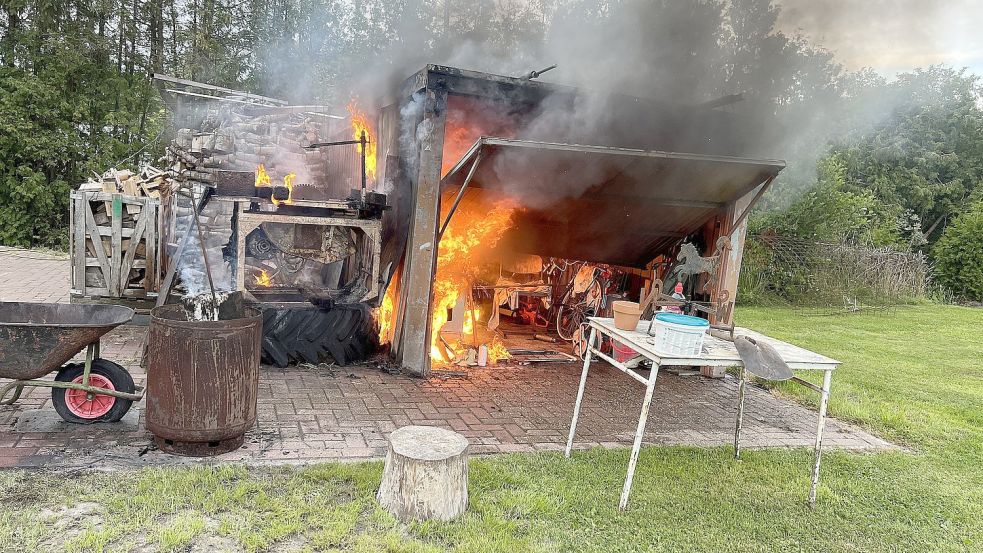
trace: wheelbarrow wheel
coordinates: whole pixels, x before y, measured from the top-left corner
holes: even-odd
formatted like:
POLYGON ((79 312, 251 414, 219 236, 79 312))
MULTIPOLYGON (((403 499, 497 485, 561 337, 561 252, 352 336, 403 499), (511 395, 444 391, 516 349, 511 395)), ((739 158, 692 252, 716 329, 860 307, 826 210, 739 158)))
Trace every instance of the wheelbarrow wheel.
MULTIPOLYGON (((52 388, 52 401, 56 411, 65 421, 76 423, 117 422, 126 414, 132 405, 132 401, 101 394, 90 395, 86 391, 60 388, 52 388)), ((94 359, 90 373, 90 386, 128 393, 135 393, 135 386, 131 376, 122 366, 104 359, 94 359)), ((56 376, 56 381, 65 382, 81 383, 85 364, 75 363, 64 366, 56 376)))

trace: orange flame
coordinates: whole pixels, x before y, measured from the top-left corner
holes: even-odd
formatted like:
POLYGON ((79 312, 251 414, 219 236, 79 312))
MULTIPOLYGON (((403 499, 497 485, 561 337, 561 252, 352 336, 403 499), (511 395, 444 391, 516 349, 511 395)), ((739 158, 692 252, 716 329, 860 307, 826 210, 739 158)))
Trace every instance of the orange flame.
POLYGON ((376 315, 379 325, 379 341, 381 345, 392 340, 391 334, 394 322, 395 296, 396 287, 393 281, 387 289, 382 302, 376 313, 376 315))
POLYGON ((297 177, 295 173, 288 173, 284 178, 284 185, 288 190, 288 198, 285 200, 278 200, 275 198, 271 198, 274 205, 278 206, 282 204, 288 204, 288 205, 293 203, 293 188, 297 177))
MULTIPOLYGON (((459 207, 442 237, 438 249, 437 268, 434 283, 431 328, 431 360, 437 363, 443 363, 447 361, 438 342, 440 338, 439 332, 448 321, 448 313, 455 305, 462 293, 469 293, 481 264, 486 261, 493 249, 511 224, 511 219, 516 207, 507 200, 499 201, 489 212, 486 203, 466 200, 459 207)), ((481 320, 477 310, 465 309, 463 335, 473 334, 478 326, 474 323, 481 320)), ((449 205, 453 199, 448 198, 444 205, 449 205)))
POLYGON ((260 274, 255 277, 255 284, 261 287, 271 287, 272 285, 271 277, 266 270, 262 270, 260 274))
POLYGON ((255 187, 267 187, 271 186, 271 182, 269 174, 267 172, 264 164, 259 164, 255 172, 255 187))
MULTIPOLYGON (((358 109, 354 99, 347 106, 351 119, 351 125, 353 132, 353 140, 360 140, 364 131, 367 140, 365 156, 366 172, 367 179, 371 180, 375 178, 377 167, 377 144, 376 137, 365 113, 358 109)), ((358 144, 357 151, 361 154, 362 150, 362 146, 358 144)))
POLYGON ((511 358, 511 355, 503 341, 502 341, 496 337, 487 345, 488 351, 489 362, 494 364, 511 358))

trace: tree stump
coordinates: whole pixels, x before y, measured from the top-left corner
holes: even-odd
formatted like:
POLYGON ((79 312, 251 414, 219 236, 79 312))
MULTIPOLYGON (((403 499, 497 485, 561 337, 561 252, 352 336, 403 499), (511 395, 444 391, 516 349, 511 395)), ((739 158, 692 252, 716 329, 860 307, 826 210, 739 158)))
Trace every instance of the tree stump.
POLYGON ((389 444, 380 488, 377 497, 381 505, 395 517, 404 522, 435 519, 446 522, 465 513, 468 501, 468 440, 460 434, 442 428, 423 426, 406 426, 395 430, 389 437, 389 444))

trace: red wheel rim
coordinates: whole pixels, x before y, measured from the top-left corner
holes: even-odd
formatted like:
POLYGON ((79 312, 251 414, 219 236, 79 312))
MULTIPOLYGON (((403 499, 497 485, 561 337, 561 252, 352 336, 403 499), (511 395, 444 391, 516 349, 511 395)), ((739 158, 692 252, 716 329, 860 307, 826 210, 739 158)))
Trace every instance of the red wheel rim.
MULTIPOLYGON (((110 411, 116 401, 116 397, 100 394, 92 394, 91 398, 88 392, 76 389, 66 389, 65 396, 66 406, 73 415, 85 419, 96 419, 103 416, 110 411)), ((111 381, 102 375, 91 373, 89 379, 89 386, 110 390, 116 390, 111 381)), ((82 383, 82 375, 74 378, 73 383, 82 383)))

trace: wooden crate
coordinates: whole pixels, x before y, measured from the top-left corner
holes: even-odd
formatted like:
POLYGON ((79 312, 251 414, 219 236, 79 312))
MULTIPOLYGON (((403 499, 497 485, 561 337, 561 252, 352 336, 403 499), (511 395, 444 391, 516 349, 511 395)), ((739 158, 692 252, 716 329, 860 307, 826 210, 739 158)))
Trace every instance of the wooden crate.
POLYGON ((160 201, 149 197, 140 197, 108 192, 80 191, 71 194, 70 220, 71 294, 76 297, 94 297, 144 299, 156 298, 160 283, 160 201))

